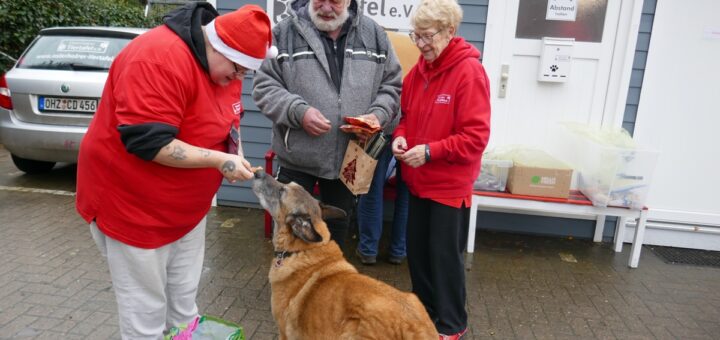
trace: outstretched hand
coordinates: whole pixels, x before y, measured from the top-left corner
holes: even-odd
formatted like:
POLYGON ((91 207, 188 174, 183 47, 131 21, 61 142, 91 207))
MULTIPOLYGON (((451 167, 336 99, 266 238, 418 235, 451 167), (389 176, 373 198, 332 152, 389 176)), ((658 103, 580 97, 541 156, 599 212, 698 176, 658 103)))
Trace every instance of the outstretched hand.
POLYGON ((253 170, 251 164, 243 157, 238 155, 226 154, 227 156, 222 161, 218 168, 218 169, 229 182, 233 183, 238 180, 244 181, 253 178, 253 170))

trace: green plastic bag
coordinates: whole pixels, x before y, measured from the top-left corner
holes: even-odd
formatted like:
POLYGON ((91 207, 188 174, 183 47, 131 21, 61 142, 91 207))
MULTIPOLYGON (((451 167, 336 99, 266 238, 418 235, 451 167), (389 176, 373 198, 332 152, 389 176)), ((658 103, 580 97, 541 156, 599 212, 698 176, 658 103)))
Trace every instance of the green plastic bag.
POLYGON ((245 340, 242 328, 236 324, 216 317, 208 316, 200 316, 189 325, 184 325, 180 327, 173 327, 164 338, 166 340, 245 340))

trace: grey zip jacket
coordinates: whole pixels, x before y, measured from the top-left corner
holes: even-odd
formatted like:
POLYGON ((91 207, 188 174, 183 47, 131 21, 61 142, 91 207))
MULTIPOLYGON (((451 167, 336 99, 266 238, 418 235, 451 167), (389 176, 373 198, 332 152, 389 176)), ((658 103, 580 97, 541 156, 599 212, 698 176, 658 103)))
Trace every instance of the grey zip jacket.
POLYGON ((254 77, 253 99, 263 114, 273 122, 272 148, 277 155, 280 166, 326 179, 335 179, 339 177, 340 168, 351 134, 340 131, 339 126, 344 124, 344 117, 374 113, 386 131, 397 123, 401 85, 401 67, 390 42, 382 27, 371 19, 360 14, 356 0, 351 0, 350 9, 352 24, 347 34, 340 90, 333 83, 320 34, 311 21, 308 12, 309 0, 294 0, 289 17, 276 25, 273 30, 273 42, 279 50, 275 59, 266 59, 254 77), (307 134, 302 127, 303 114, 310 106, 318 109, 331 123, 332 127, 328 132, 317 137, 307 134))

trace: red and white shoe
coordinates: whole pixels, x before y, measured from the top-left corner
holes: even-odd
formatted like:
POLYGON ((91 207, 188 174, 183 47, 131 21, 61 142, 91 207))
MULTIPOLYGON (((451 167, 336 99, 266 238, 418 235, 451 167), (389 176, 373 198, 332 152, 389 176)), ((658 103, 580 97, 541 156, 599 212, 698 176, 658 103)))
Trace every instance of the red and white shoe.
POLYGON ((467 328, 458 333, 450 335, 439 334, 439 340, 459 340, 463 338, 467 331, 467 328))

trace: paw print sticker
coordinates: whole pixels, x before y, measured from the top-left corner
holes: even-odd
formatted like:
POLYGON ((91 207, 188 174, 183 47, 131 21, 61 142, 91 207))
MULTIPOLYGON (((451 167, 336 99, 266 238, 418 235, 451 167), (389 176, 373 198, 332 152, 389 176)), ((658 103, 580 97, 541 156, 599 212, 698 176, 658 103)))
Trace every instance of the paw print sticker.
POLYGON ((555 72, 560 68, 556 65, 552 65, 550 68, 552 72, 555 72))

